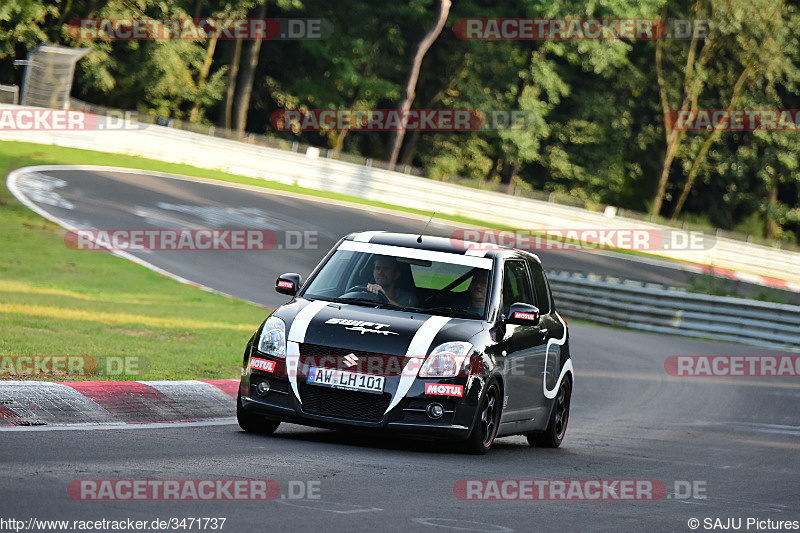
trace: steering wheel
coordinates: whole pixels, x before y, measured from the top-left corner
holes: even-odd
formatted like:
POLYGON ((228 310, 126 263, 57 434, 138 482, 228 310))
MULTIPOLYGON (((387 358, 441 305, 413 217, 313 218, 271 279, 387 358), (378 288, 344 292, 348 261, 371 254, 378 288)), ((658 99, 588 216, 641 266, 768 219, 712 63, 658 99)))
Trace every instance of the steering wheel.
POLYGON ((382 303, 388 303, 388 298, 382 291, 376 294, 369 291, 366 285, 358 285, 348 288, 345 293, 340 296, 343 298, 361 298, 366 297, 382 303))

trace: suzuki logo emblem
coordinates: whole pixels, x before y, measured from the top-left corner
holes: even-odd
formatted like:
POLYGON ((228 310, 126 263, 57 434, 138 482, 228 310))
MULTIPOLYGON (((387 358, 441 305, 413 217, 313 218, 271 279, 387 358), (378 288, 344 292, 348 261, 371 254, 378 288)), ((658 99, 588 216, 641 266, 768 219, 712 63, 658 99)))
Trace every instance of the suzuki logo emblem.
POLYGON ((344 357, 344 364, 349 367, 356 365, 358 361, 358 357, 351 353, 344 357))

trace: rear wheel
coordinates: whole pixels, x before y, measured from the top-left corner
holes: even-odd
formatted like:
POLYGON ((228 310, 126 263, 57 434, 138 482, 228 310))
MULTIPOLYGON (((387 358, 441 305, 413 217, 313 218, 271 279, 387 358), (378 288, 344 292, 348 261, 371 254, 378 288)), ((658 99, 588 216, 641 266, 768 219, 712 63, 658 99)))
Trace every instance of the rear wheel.
POLYGON ((480 455, 485 454, 490 450, 496 436, 500 418, 500 398, 499 389, 496 383, 492 381, 489 385, 484 396, 479 405, 479 409, 478 418, 472 431, 466 443, 466 450, 471 453, 480 455))
POLYGON ((280 421, 270 420, 258 415, 252 413, 244 409, 241 402, 241 391, 237 396, 237 421, 239 425, 244 431, 261 434, 271 434, 279 427, 280 421))
POLYGON ((545 431, 536 433, 528 434, 527 439, 531 446, 548 447, 554 448, 559 447, 565 435, 569 416, 569 412, 571 392, 571 384, 568 378, 564 378, 558 392, 555 398, 551 416, 545 431))

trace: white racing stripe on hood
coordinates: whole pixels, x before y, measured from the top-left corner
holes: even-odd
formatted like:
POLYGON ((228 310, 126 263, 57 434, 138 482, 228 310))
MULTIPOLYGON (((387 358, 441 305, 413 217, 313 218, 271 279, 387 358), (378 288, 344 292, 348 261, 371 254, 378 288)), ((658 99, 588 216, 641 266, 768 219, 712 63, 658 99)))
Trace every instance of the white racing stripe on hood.
POLYGON ((296 314, 288 333, 287 338, 286 368, 290 384, 297 400, 301 403, 297 381, 297 370, 299 366, 299 343, 303 343, 309 324, 313 319, 323 308, 327 306, 330 302, 319 300, 311 302, 296 314))
POLYGON ((287 336, 287 340, 300 343, 304 342, 304 339, 309 325, 318 312, 328 305, 331 302, 320 300, 316 300, 311 302, 300 311, 298 312, 293 321, 287 336))
POLYGON ((406 357, 414 358, 407 363, 402 373, 400 381, 396 392, 390 404, 387 408, 384 414, 388 413, 392 409, 405 397, 415 380, 421 364, 420 360, 426 357, 434 338, 445 325, 450 321, 450 317, 436 316, 431 316, 417 331, 412 339, 406 353, 406 357))

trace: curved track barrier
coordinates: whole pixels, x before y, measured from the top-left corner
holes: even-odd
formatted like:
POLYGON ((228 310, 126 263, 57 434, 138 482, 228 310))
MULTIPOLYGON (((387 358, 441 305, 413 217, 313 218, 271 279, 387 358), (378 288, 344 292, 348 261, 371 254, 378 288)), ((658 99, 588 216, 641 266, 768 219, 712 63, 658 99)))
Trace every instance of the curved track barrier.
POLYGON ((568 318, 586 319, 596 322, 661 333, 667 333, 769 347, 800 349, 800 306, 692 293, 659 285, 565 272, 552 272, 548 276, 560 310, 568 318))

